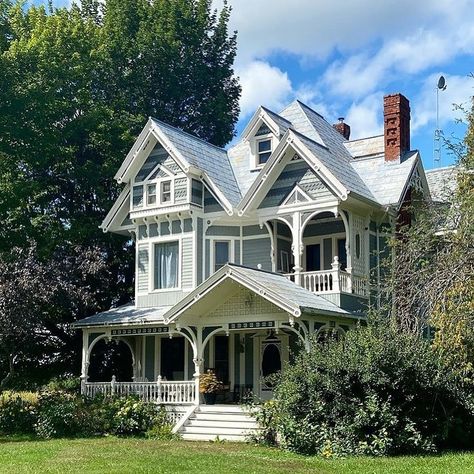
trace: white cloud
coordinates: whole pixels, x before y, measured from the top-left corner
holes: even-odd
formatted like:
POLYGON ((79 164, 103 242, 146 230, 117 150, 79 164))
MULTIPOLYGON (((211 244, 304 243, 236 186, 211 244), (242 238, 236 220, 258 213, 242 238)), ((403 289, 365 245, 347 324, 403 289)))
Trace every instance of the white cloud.
MULTIPOLYGON (((469 76, 445 75, 447 86, 446 90, 439 92, 439 125, 442 127, 459 119, 463 118, 463 113, 454 106, 463 106, 468 110, 470 106, 470 99, 474 93, 474 79, 469 76)), ((411 113, 412 117, 411 128, 414 133, 419 132, 424 126, 431 125, 435 130, 436 120, 436 87, 438 79, 441 73, 433 73, 424 82, 419 95, 411 101, 411 113)))
POLYGON ((263 105, 273 110, 278 111, 285 105, 287 100, 292 96, 293 89, 287 73, 262 61, 252 61, 237 71, 242 88, 242 93, 240 101, 241 113, 241 117, 245 117, 254 112, 259 105, 263 105))
MULTIPOLYGON (((340 50, 351 50, 360 47, 376 38, 384 40, 396 34, 405 34, 417 27, 421 22, 429 23, 437 17, 446 0, 432 0, 428 3, 409 0, 386 0, 382 1, 366 0, 291 0, 230 0, 233 10, 231 18, 231 27, 238 30, 239 60, 245 62, 252 59, 265 57, 277 50, 304 56, 324 57, 336 48, 340 50)), ((214 5, 218 7, 222 5, 222 0, 215 0, 214 5)))
POLYGON ((352 56, 345 60, 333 63, 324 74, 323 82, 330 89, 333 94, 341 94, 351 97, 362 97, 383 85, 392 83, 401 75, 413 75, 421 72, 429 68, 441 65, 450 60, 453 56, 474 50, 474 25, 470 25, 465 29, 454 28, 445 34, 441 30, 436 32, 420 29, 407 37, 394 39, 386 43, 373 56, 363 53, 352 56))
POLYGON ((383 95, 381 92, 377 92, 368 96, 361 101, 352 103, 347 113, 345 121, 351 126, 351 139, 354 139, 374 136, 383 133, 383 95))

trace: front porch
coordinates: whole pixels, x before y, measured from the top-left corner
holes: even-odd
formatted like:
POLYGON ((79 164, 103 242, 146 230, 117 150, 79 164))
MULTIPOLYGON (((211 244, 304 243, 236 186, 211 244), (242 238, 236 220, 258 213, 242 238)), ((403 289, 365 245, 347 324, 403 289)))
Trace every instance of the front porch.
POLYGON ((173 307, 117 309, 121 317, 116 317, 113 310, 82 321, 83 337, 82 392, 86 396, 109 395, 136 395, 145 401, 160 404, 168 410, 177 430, 181 429, 188 419, 198 413, 203 400, 199 390, 200 375, 211 368, 224 386, 217 403, 239 404, 254 400, 267 400, 273 397, 273 388, 268 382, 268 376, 284 370, 286 365, 297 351, 309 349, 311 342, 325 337, 343 334, 361 317, 339 307, 335 304, 298 286, 283 275, 227 264, 173 307), (130 353, 129 380, 113 375, 107 380, 89 380, 89 370, 96 346, 114 341, 130 353), (103 325, 106 320, 115 321, 112 326, 103 325), (101 321, 100 326, 92 325, 97 321, 101 321))

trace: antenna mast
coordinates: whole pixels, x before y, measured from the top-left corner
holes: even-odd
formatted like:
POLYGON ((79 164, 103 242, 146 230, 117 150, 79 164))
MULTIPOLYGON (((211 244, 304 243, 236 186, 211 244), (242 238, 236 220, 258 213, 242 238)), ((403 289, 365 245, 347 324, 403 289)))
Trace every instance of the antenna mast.
POLYGON ((444 76, 440 76, 437 84, 436 91, 436 129, 434 135, 433 158, 434 163, 434 167, 440 166, 441 162, 441 141, 442 131, 439 127, 439 90, 443 91, 446 90, 447 86, 444 76))

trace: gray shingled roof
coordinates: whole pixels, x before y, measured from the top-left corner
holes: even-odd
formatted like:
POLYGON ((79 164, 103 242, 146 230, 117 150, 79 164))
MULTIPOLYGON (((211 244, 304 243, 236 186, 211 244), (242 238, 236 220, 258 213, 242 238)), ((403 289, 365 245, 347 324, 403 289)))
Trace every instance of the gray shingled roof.
POLYGON ((456 166, 450 166, 436 169, 426 170, 425 173, 431 196, 433 201, 438 202, 450 202, 452 195, 456 188, 456 166))
POLYGON ((167 137, 172 144, 189 164, 207 173, 210 178, 226 197, 233 206, 237 206, 242 196, 229 159, 226 150, 210 144, 196 137, 181 130, 166 124, 156 119, 152 119, 154 123, 167 137))
POLYGON ((362 197, 375 201, 376 199, 359 175, 353 166, 352 159, 345 156, 339 155, 339 156, 326 147, 321 146, 300 133, 297 133, 299 138, 336 178, 348 191, 355 193, 362 197))
POLYGON ((104 326, 121 324, 154 323, 152 322, 163 323, 163 316, 172 306, 167 306, 144 308, 136 308, 134 304, 128 304, 99 313, 76 322, 72 325, 75 327, 98 326, 104 326))
POLYGON ((284 134, 288 129, 288 128, 292 127, 292 123, 291 122, 272 111, 262 106, 262 108, 275 122, 278 126, 280 131, 280 136, 284 135, 284 134))
POLYGON ((287 301, 300 308, 302 312, 315 311, 319 311, 337 313, 344 315, 350 315, 353 314, 339 307, 335 304, 321 296, 311 292, 296 284, 280 273, 275 273, 251 268, 233 264, 227 264, 234 272, 239 273, 250 279, 257 285, 261 287, 263 291, 268 290, 281 296, 284 296, 287 301))
POLYGON ((364 181, 376 199, 382 206, 399 204, 403 190, 418 159, 418 152, 410 152, 410 153, 401 163, 395 162, 386 162, 383 156, 380 157, 355 159, 352 164, 353 167, 364 181))

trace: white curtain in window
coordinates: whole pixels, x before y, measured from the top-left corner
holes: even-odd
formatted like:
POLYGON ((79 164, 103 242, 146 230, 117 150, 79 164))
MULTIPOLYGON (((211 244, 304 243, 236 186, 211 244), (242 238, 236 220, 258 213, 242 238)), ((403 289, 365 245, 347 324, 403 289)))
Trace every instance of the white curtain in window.
POLYGON ((178 287, 178 242, 159 243, 155 245, 155 289, 174 288, 178 287))

